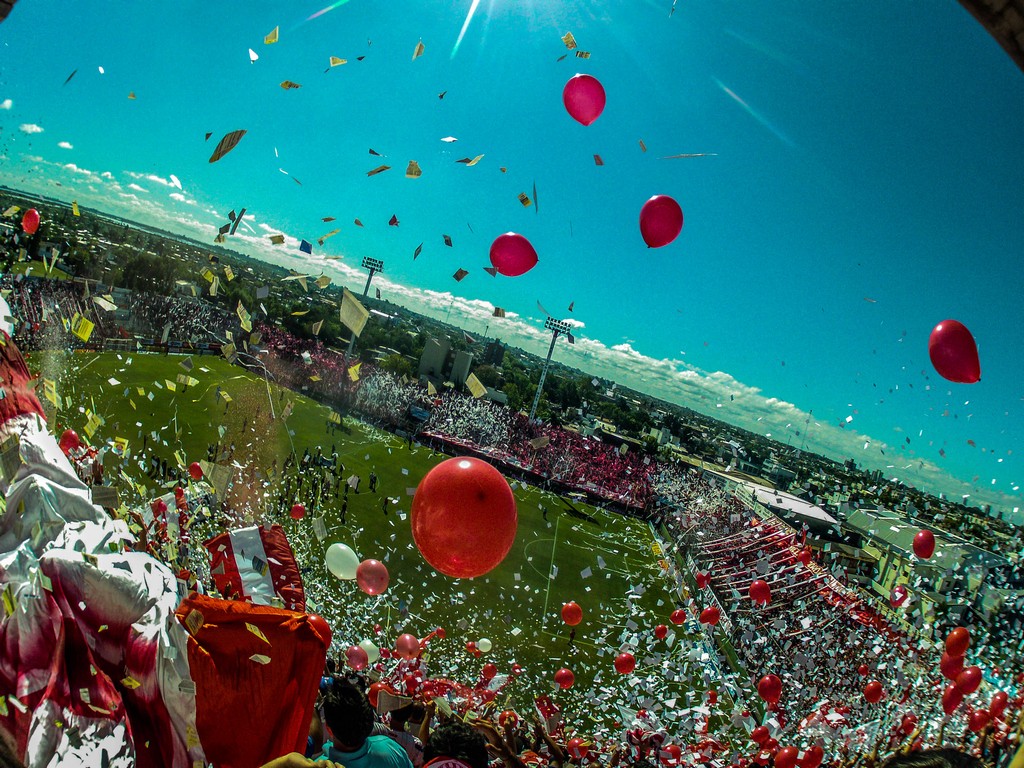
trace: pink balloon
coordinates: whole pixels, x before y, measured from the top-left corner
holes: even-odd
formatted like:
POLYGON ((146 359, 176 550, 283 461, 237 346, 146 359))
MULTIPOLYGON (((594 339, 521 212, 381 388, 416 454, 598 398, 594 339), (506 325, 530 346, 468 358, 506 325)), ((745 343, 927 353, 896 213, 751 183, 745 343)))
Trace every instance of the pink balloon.
POLYGON ((955 320, 945 320, 937 325, 931 332, 928 349, 931 361, 935 369, 944 379, 959 383, 977 383, 980 379, 980 363, 976 343, 970 331, 962 324, 955 320))
POLYGON ((396 650, 399 656, 406 659, 411 659, 416 657, 420 650, 419 640, 413 635, 407 633, 399 636, 396 641, 396 650))
POLYGON ((22 225, 24 232, 30 235, 35 234, 40 223, 40 214, 35 208, 26 210, 23 216, 22 225))
POLYGON ((645 242, 649 247, 656 248, 665 246, 674 241, 681 231, 684 220, 682 209, 674 199, 665 195, 657 195, 650 198, 643 206, 640 213, 640 231, 645 242))
POLYGON ((368 655, 364 649, 357 645, 351 645, 346 650, 346 656, 348 665, 353 669, 358 671, 364 669, 369 663, 368 655))
POLYGON ((538 262, 538 256, 531 243, 523 236, 513 232, 509 232, 497 237, 493 242, 490 249, 490 259, 493 266, 501 274, 510 277, 520 276, 533 268, 538 262))
POLYGON ((563 102, 568 113, 577 121, 586 126, 591 125, 602 113, 605 107, 606 99, 604 88, 597 79, 589 75, 577 74, 568 81, 563 90, 563 102))
POLYGON ((356 580, 360 589, 370 595, 377 595, 383 593, 389 586, 389 574, 385 565, 376 559, 367 559, 360 563, 356 571, 356 580))

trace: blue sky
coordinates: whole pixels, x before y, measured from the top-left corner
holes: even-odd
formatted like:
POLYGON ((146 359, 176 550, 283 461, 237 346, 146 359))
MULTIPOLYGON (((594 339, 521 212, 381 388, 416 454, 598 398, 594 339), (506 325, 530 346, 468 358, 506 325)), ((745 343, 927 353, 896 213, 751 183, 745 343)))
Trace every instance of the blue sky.
POLYGON ((209 239, 229 209, 246 206, 253 215, 232 244, 245 252, 356 285, 362 255, 386 260, 381 289, 404 304, 461 321, 542 353, 538 300, 552 313, 581 323, 578 348, 558 350, 561 358, 764 433, 843 456, 935 491, 993 502, 1009 511, 1019 504, 1024 416, 1019 260, 1024 231, 1024 148, 1018 138, 1024 114, 1024 75, 959 4, 716 2, 647 3, 480 1, 456 50, 472 1, 395 4, 350 0, 310 20, 324 5, 303 2, 105 3, 102 11, 45 0, 22 0, 0 30, 0 173, 5 182, 102 207, 209 239), (945 318, 961 319, 980 341, 983 380, 973 387, 944 382, 931 369, 926 352, 929 329, 945 318), (656 193, 677 198, 687 219, 681 237, 663 249, 646 249, 636 224, 642 202, 656 193), (482 269, 493 237, 510 229, 529 237, 541 257, 537 268, 520 278, 491 278, 482 269), (609 97, 605 113, 589 128, 573 122, 560 103, 563 84, 578 71, 600 78, 609 97), (207 160, 220 136, 240 127, 249 131, 235 150, 214 165, 207 160), (314 241, 336 226, 342 231, 307 258, 297 251, 298 238, 314 241), (570 30, 591 59, 576 59, 559 38, 570 30), (537 183, 538 205, 523 209, 516 196, 537 183), (405 179, 407 161, 419 162, 422 178, 405 179), (287 245, 272 250, 268 233, 286 233, 287 245), (494 305, 508 310, 507 321, 488 323, 494 305), (709 157, 663 160, 676 153, 713 153, 709 157), (481 163, 467 168, 454 160, 482 154, 481 163), (349 60, 325 73, 330 55, 349 60), (471 273, 461 284, 451 278, 460 266, 471 273), (302 85, 297 91, 279 88, 286 78, 302 85), (262 43, 276 25, 279 43, 262 43), (366 177, 381 162, 393 170, 366 177), (421 38, 426 52, 411 60, 421 38))

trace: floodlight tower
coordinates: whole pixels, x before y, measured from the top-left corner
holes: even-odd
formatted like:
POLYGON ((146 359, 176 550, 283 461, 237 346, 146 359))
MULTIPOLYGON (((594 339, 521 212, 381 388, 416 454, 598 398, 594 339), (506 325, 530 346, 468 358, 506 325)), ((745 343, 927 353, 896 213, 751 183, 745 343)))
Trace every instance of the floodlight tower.
MULTIPOLYGON (((364 299, 368 294, 373 276, 378 272, 384 272, 384 264, 382 260, 376 259, 369 257, 362 258, 362 267, 369 271, 368 277, 363 292, 364 299)), ((353 351, 356 337, 355 333, 351 333, 350 342, 343 359, 344 364, 347 367, 348 360, 351 356, 353 351)))
POLYGON ((532 404, 529 416, 530 421, 534 420, 539 403, 548 369, 555 345, 555 344, 560 333, 565 334, 572 344, 573 340, 570 332, 571 326, 567 322, 548 317, 545 322, 544 329, 553 331, 551 342, 539 381, 535 396, 532 404))
POLYGON ((382 260, 369 257, 362 258, 362 268, 369 270, 368 277, 364 288, 363 295, 365 297, 367 296, 373 277, 375 273, 384 271, 384 264, 382 260))

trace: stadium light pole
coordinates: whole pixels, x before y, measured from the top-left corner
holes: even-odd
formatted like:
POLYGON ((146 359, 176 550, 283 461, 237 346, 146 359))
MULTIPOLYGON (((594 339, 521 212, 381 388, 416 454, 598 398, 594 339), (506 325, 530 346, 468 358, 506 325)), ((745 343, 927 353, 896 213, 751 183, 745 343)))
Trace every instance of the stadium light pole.
POLYGON ((570 332, 571 326, 567 322, 548 317, 545 322, 544 329, 553 331, 551 341, 547 355, 541 374, 536 392, 529 415, 529 421, 534 420, 539 403, 550 362, 557 339, 560 333, 565 334, 569 340, 570 344, 575 342, 570 332))
MULTIPOLYGON (((367 298, 373 276, 378 272, 384 272, 384 264, 382 260, 369 257, 362 258, 362 267, 369 272, 362 296, 367 298)), ((350 329, 351 336, 349 344, 343 360, 345 367, 347 368, 348 359, 351 357, 354 347, 356 336, 350 329)))

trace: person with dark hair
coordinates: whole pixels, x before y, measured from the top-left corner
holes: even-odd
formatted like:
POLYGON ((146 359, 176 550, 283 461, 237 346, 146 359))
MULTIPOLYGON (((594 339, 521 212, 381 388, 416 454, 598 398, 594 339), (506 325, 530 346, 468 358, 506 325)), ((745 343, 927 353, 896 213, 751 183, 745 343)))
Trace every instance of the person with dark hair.
POLYGON ((455 721, 438 728, 431 733, 424 748, 424 761, 427 766, 436 759, 450 758, 462 761, 472 768, 487 768, 489 762, 486 739, 482 734, 468 724, 455 721))
POLYGON ((420 768, 423 764, 423 744, 421 739, 407 729, 407 725, 410 721, 417 724, 417 730, 421 730, 422 724, 425 720, 429 723, 425 707, 418 703, 411 703, 390 713, 390 730, 387 735, 396 741, 407 753, 415 768, 420 768))
POLYGON ((403 747, 386 735, 372 735, 376 721, 374 713, 365 695, 353 685, 341 680, 335 680, 325 697, 323 706, 325 723, 331 742, 324 744, 327 758, 348 768, 414 768, 403 747))
POLYGON ((890 759, 884 764, 883 768, 982 768, 983 764, 980 760, 955 749, 946 748, 942 749, 933 749, 896 755, 890 759))

